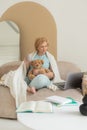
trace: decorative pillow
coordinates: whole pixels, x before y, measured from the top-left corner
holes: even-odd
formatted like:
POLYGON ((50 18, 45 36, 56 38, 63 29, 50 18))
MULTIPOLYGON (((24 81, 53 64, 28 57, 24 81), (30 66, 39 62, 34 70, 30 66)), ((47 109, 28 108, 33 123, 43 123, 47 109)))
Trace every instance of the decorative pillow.
POLYGON ((0 116, 1 118, 5 118, 16 119, 17 118, 16 114, 15 110, 16 112, 16 108, 15 101, 11 94, 10 95, 10 91, 8 87, 5 87, 0 85, 0 116))

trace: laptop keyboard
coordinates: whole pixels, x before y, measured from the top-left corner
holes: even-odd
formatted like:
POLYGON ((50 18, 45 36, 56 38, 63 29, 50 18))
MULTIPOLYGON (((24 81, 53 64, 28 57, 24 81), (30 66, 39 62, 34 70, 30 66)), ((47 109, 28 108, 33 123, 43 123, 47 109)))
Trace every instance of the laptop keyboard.
POLYGON ((67 82, 58 82, 60 83, 55 83, 55 85, 59 88, 64 90, 65 86, 65 83, 67 82))

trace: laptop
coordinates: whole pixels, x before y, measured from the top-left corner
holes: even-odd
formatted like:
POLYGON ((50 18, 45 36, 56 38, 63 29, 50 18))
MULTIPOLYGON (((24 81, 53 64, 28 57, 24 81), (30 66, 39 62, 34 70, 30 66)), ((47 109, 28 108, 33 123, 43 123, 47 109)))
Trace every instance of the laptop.
POLYGON ((63 90, 69 89, 72 88, 81 88, 82 81, 83 73, 84 72, 77 72, 75 73, 69 73, 67 77, 66 81, 57 83, 54 84, 57 86, 59 86, 57 87, 63 90))

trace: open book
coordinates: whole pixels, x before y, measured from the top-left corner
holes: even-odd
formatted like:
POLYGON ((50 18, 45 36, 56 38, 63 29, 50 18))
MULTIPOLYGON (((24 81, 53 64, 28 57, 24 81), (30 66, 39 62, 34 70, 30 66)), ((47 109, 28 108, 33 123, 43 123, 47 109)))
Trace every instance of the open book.
POLYGON ((74 105, 78 105, 78 102, 74 100, 74 99, 70 97, 65 97, 67 98, 63 97, 54 95, 54 96, 47 97, 46 100, 50 102, 54 103, 58 106, 62 105, 60 106, 65 105, 71 105, 69 106, 74 105))
POLYGON ((50 102, 55 103, 62 105, 67 104, 65 103, 70 103, 71 101, 71 99, 59 96, 53 95, 55 96, 50 96, 45 99, 50 102))
POLYGON ((17 112, 52 112, 53 111, 52 108, 52 103, 43 101, 27 101, 29 102, 25 102, 20 105, 16 111, 17 112))

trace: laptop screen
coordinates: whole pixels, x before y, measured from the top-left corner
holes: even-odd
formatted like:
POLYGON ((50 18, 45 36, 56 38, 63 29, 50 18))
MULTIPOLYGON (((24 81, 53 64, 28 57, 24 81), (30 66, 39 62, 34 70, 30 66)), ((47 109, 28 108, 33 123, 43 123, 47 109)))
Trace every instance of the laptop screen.
POLYGON ((81 88, 82 82, 83 72, 77 72, 75 73, 69 73, 65 82, 61 82, 56 84, 60 89, 64 90, 72 88, 81 88))

